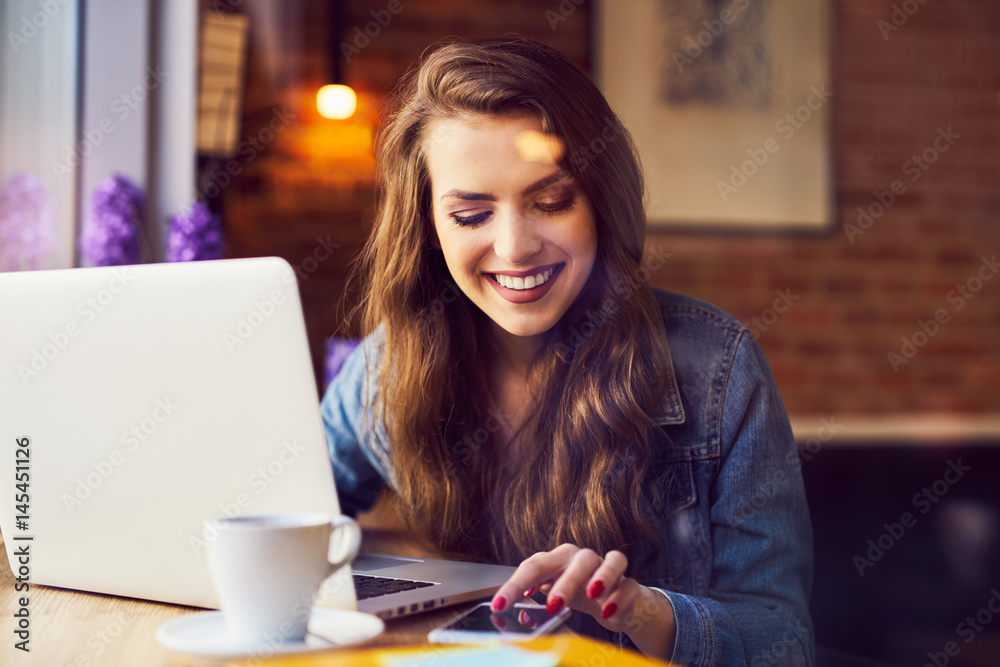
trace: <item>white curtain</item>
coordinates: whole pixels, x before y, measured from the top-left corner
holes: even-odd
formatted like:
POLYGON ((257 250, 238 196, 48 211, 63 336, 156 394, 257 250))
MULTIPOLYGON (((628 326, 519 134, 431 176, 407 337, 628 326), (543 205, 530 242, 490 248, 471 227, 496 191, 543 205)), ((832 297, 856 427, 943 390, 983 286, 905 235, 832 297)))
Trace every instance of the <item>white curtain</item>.
POLYGON ((79 0, 4 0, 0 5, 0 138, 0 185, 17 173, 28 172, 38 177, 47 187, 52 204, 54 243, 39 268, 72 267, 74 258, 75 171, 64 172, 55 165, 65 163, 75 144, 76 128, 79 0))

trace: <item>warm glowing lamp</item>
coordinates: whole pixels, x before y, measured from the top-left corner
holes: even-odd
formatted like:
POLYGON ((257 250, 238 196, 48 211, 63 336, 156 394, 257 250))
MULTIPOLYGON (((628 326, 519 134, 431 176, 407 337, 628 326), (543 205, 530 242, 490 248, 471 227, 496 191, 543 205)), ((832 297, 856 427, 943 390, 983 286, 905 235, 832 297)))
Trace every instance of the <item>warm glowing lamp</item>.
POLYGON ((345 119, 350 117, 355 113, 357 106, 357 97, 354 91, 349 86, 338 84, 323 85, 318 91, 316 100, 318 112, 324 117, 332 119, 345 119))
POLYGON ((316 102, 318 111, 321 116, 331 119, 347 119, 354 115, 357 107, 357 97, 355 91, 347 85, 343 85, 344 79, 338 45, 341 41, 343 25, 343 13, 342 2, 336 0, 329 8, 329 19, 328 40, 330 75, 330 84, 322 86, 317 93, 316 102))

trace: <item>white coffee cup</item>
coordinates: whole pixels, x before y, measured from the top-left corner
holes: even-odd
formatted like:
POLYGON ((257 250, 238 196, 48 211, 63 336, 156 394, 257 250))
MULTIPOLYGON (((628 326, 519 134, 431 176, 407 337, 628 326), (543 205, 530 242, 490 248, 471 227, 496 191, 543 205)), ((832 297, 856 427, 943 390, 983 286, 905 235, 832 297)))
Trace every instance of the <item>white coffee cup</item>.
POLYGON ((208 563, 213 583, 233 646, 251 650, 269 645, 273 648, 283 643, 301 641, 305 636, 314 598, 322 582, 336 571, 352 562, 360 549, 361 532, 357 523, 348 517, 314 513, 279 514, 212 518, 205 521, 206 536, 212 534, 207 550, 208 563), (328 560, 332 538, 333 560, 328 560))

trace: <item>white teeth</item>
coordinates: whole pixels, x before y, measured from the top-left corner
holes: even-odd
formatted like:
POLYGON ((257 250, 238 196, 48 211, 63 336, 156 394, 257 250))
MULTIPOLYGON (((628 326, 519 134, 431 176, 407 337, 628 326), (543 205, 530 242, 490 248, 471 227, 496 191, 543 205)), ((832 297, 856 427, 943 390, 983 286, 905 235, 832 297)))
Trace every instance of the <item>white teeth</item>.
POLYGON ((549 280, 555 271, 555 268, 551 268, 534 276, 529 276, 525 278, 519 277, 514 277, 498 274, 493 275, 494 279, 501 285, 510 289, 521 290, 532 289, 540 286, 549 280))

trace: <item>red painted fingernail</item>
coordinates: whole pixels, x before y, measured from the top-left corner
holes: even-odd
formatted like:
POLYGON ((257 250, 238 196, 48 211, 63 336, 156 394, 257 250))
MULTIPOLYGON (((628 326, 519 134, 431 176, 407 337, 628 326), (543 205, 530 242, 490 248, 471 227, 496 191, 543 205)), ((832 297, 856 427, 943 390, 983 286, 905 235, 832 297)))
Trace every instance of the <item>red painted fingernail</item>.
POLYGON ((533 586, 524 592, 524 597, 529 597, 535 593, 537 587, 533 586))
POLYGON ((603 593, 604 589, 604 585, 602 581, 598 580, 593 582, 587 591, 587 597, 591 599, 596 599, 603 593))
POLYGON ((547 601, 546 606, 546 612, 550 615, 554 615, 558 613, 562 608, 564 604, 564 600, 559 596, 557 595, 552 597, 547 601))
POLYGON ((602 608, 601 615, 602 619, 606 620, 615 614, 618 608, 617 604, 613 602, 610 602, 602 608))
POLYGON ((497 612, 501 612, 505 609, 507 605, 507 599, 503 596, 499 596, 494 599, 491 606, 492 610, 497 612))

